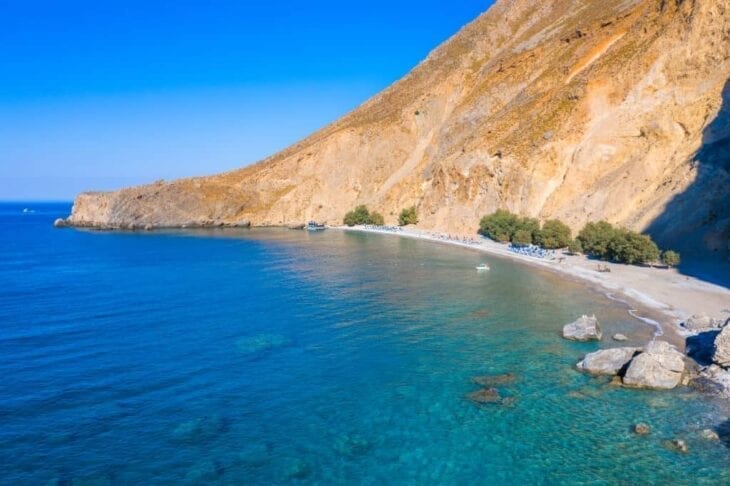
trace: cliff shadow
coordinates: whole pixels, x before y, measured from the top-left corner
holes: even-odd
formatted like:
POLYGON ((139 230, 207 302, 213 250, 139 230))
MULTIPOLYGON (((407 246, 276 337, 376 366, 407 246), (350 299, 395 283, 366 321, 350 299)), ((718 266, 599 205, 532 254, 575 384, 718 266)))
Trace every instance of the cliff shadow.
POLYGON ((647 232, 664 248, 676 249, 682 253, 682 262, 678 268, 681 273, 730 288, 730 79, 723 88, 721 106, 717 116, 704 130, 702 145, 689 163, 695 172, 695 179, 685 191, 673 197, 659 216, 647 227, 647 232))

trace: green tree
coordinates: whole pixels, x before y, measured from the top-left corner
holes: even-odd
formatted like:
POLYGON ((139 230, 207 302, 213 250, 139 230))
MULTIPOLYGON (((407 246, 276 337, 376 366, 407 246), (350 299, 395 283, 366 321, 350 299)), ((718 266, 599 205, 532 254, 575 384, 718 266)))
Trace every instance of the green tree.
POLYGON ((570 227, 558 220, 547 220, 544 224, 542 228, 539 232, 536 238, 536 243, 546 249, 553 249, 564 248, 570 245, 573 240, 570 227))
POLYGON ((530 234, 530 245, 539 237, 541 231, 540 227, 540 223, 537 219, 524 217, 526 218, 518 218, 517 225, 514 231, 512 237, 519 231, 524 231, 530 234))
POLYGON ((500 209, 494 213, 483 217, 480 222, 479 233, 496 241, 503 242, 507 242, 511 241, 512 237, 518 228, 519 218, 508 211, 500 209))
POLYGON ((381 214, 376 212, 372 212, 371 214, 370 212, 370 220, 368 224, 376 225, 379 226, 383 226, 384 224, 384 218, 381 214))
POLYGON ((399 216, 399 226, 405 226, 418 223, 417 211, 415 206, 411 206, 413 207, 403 209, 399 216))
POLYGON ((626 230, 614 230, 614 235, 607 245, 607 250, 606 257, 621 263, 634 264, 639 264, 650 263, 658 260, 660 255, 658 247, 649 236, 626 230))
POLYGON ((533 243, 532 233, 528 230, 524 229, 518 229, 512 237, 511 242, 516 245, 525 246, 529 245, 533 243))
POLYGON ((592 222, 587 223, 579 233, 577 238, 581 243, 584 251, 592 255, 603 258, 607 258, 609 254, 608 248, 609 244, 616 234, 615 228, 609 223, 605 221, 600 221, 596 223, 592 222))
POLYGON ((681 262, 681 258, 679 253, 672 250, 666 250, 662 255, 662 262, 669 267, 674 267, 678 266, 681 262))
POLYGON ((371 216, 366 206, 364 205, 360 205, 353 210, 347 213, 344 218, 344 223, 348 226, 362 225, 367 224, 371 224, 371 216))
POLYGON ((583 248, 580 240, 578 239, 574 239, 569 243, 568 248, 569 252, 572 254, 579 254, 583 253, 583 248))

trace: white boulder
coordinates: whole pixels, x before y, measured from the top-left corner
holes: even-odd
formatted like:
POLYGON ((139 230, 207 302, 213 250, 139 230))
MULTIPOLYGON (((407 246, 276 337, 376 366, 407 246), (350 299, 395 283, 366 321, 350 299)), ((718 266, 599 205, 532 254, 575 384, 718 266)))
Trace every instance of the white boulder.
POLYGON ((601 340, 602 335, 599 323, 596 317, 584 315, 572 323, 568 324, 563 327, 563 337, 570 340, 579 341, 601 340))
POLYGON ((648 344, 645 351, 634 358, 630 363, 623 378, 623 384, 628 387, 658 389, 672 389, 681 383, 685 369, 684 356, 675 347, 664 341, 654 341, 648 344))

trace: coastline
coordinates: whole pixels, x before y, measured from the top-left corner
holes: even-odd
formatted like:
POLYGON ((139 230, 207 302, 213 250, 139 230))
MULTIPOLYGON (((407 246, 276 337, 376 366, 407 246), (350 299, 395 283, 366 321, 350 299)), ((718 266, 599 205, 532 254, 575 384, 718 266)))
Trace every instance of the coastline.
POLYGON ((730 289, 681 274, 675 269, 635 266, 600 261, 611 269, 610 273, 601 273, 596 270, 598 262, 582 255, 561 255, 562 261, 542 259, 514 253, 504 245, 481 237, 473 243, 448 239, 441 233, 411 228, 402 228, 397 232, 378 228, 336 226, 330 228, 336 230, 390 235, 422 240, 466 248, 494 256, 549 270, 571 279, 581 281, 602 292, 609 299, 625 305, 632 317, 656 328, 655 337, 661 337, 684 349, 684 340, 689 334, 678 325, 692 315, 704 313, 717 318, 730 317, 730 289))

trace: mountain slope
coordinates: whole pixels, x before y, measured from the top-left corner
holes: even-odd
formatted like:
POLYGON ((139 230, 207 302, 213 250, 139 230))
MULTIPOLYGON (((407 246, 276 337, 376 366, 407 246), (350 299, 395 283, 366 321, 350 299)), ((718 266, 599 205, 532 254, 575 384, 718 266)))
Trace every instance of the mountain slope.
POLYGON ((336 224, 356 204, 367 204, 393 222, 402 207, 417 205, 423 227, 455 232, 473 232, 481 215, 501 207, 539 218, 560 217, 577 229, 588 220, 604 219, 639 230, 651 229, 661 240, 689 251, 706 245, 727 255, 730 236, 730 156, 730 89, 730 0, 559 0, 544 2, 502 0, 433 52, 406 77, 343 118, 284 151, 251 167, 219 175, 107 192, 79 194, 69 221, 78 226, 126 227, 147 225, 170 226, 233 223, 247 219, 256 225, 284 225, 312 219, 336 224))

